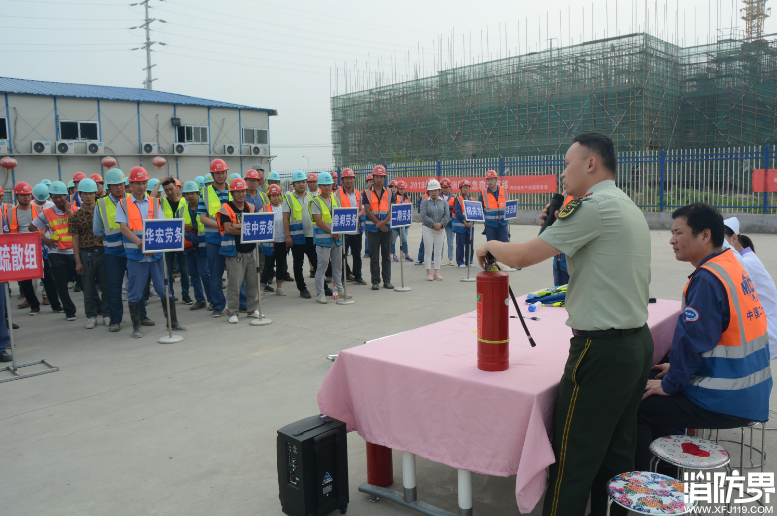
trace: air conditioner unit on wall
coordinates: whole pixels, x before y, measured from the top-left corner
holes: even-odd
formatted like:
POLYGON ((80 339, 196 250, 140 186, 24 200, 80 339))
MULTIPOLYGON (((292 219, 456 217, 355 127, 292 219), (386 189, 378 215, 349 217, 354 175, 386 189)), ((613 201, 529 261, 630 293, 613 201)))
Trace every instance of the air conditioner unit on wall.
POLYGON ((75 149, 74 142, 70 141, 57 141, 55 148, 56 154, 75 154, 75 149))
POLYGON ((224 147, 224 155, 233 156, 237 156, 241 154, 239 145, 235 145, 225 144, 224 147))
POLYGON ((104 155, 104 145, 102 142, 92 141, 91 142, 87 142, 86 147, 87 154, 92 155, 104 155))
POLYGON ((34 154, 52 154, 52 147, 49 141, 31 141, 31 152, 34 154))
POLYGON ((250 148, 250 154, 256 156, 266 156, 268 155, 268 151, 266 146, 262 145, 251 145, 250 148))
POLYGON ((156 142, 142 142, 141 145, 142 153, 145 154, 156 154, 158 150, 158 147, 156 142))
POLYGON ((183 154, 188 153, 189 147, 188 149, 188 144, 184 143, 175 143, 174 146, 174 154, 183 154))
POLYGON ((7 140, 0 140, 0 155, 5 155, 9 154, 9 144, 7 140))

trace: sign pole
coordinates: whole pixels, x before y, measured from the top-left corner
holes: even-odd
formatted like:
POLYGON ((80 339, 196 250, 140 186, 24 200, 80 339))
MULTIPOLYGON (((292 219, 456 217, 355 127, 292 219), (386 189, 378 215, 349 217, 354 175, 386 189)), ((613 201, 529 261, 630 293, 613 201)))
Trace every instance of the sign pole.
POLYGON ((17 367, 15 347, 13 331, 12 312, 10 308, 10 298, 8 286, 8 282, 0 284, 4 287, 5 292, 6 304, 6 310, 8 318, 8 328, 10 339, 11 348, 12 354, 12 371, 16 374, 17 367))
POLYGON ((344 305, 353 304, 354 300, 350 300, 348 299, 346 271, 347 260, 345 240, 345 234, 341 234, 340 236, 343 240, 341 247, 342 252, 341 271, 341 280, 343 284, 344 294, 342 299, 338 299, 337 304, 344 305))
MULTIPOLYGON (((260 319, 253 319, 250 321, 250 325, 255 326, 263 326, 271 324, 272 320, 264 317, 261 303, 262 293, 260 289, 259 289, 257 301, 258 309, 260 315, 260 319)), ((259 263, 258 256, 260 244, 257 243, 256 249, 256 263, 259 263)), ((260 284, 261 271, 257 271, 258 280, 258 284, 260 284)))
POLYGON ((165 292, 167 307, 166 313, 167 315, 167 321, 168 337, 163 337, 158 340, 159 343, 164 344, 170 344, 180 342, 184 340, 183 335, 173 335, 172 331, 171 320, 170 298, 169 294, 168 277, 166 263, 166 253, 162 252, 163 269, 165 288, 165 292))
POLYGON ((473 282, 477 280, 470 277, 470 269, 471 263, 472 249, 474 237, 474 222, 470 229, 469 234, 469 239, 468 245, 465 245, 465 261, 467 264, 467 277, 460 280, 462 282, 473 282))
POLYGON ((401 252, 402 250, 401 246, 402 244, 402 231, 404 228, 403 226, 400 230, 400 245, 399 243, 400 248, 400 257, 401 255, 400 263, 401 283, 401 287, 395 287, 394 290, 398 292, 407 292, 413 290, 409 287, 404 287, 404 276, 403 265, 405 260, 404 253, 401 252))

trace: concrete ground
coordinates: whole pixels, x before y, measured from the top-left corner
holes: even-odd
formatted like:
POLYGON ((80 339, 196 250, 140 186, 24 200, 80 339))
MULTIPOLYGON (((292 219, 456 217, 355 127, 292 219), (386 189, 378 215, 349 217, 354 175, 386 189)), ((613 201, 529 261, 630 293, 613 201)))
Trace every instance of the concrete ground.
MULTIPOLYGON (((263 310, 274 322, 267 327, 251 327, 245 317, 237 326, 179 305, 180 322, 188 327, 183 343, 161 346, 156 340, 165 334, 159 298, 150 303, 149 315, 158 322, 141 340, 133 340, 126 325, 119 334, 108 333, 106 326, 85 330, 81 294, 74 294, 79 320, 70 323, 45 308, 34 319, 15 306, 16 285, 12 313, 21 327, 16 333, 18 356, 22 362, 44 358, 61 368, 59 372, 1 384, 0 438, 0 515, 23 514, 131 515, 148 514, 183 515, 280 515, 275 446, 277 428, 319 412, 315 395, 331 364, 324 356, 379 337, 407 330, 475 310, 475 283, 460 283, 467 270, 443 266, 443 282, 425 282, 423 267, 405 263, 405 283, 414 290, 404 293, 351 286, 355 303, 349 306, 321 305, 298 298, 292 285, 287 286, 288 297, 266 297, 263 310)), ((676 262, 668 244, 669 232, 653 230, 653 260, 651 296, 678 300, 692 267, 676 262)), ((365 444, 356 433, 349 434, 350 515, 416 514, 385 500, 373 505, 356 488, 366 480, 365 444)), ((419 499, 456 513, 458 476, 452 468, 418 459, 419 499)), ((514 479, 474 475, 473 480, 475 514, 518 515, 514 494, 514 479)), ((511 284, 518 294, 552 285, 550 263, 511 273, 511 284)), ((777 235, 754 234, 758 255, 777 278, 777 235)), ((512 226, 512 241, 525 241, 537 234, 537 227, 512 226)), ((416 224, 410 232, 411 256, 416 257, 421 229, 416 224)), ((395 489, 401 490, 401 455, 395 453, 395 489)), ((767 449, 777 454, 777 434, 768 431, 767 449)), ((399 263, 393 264, 393 283, 399 284, 399 263)), ((738 464, 737 445, 726 444, 738 464)), ((541 514, 542 501, 532 513, 541 514)), ((774 472, 773 462, 765 470, 774 472)), ((485 240, 478 234, 476 244, 485 240)))

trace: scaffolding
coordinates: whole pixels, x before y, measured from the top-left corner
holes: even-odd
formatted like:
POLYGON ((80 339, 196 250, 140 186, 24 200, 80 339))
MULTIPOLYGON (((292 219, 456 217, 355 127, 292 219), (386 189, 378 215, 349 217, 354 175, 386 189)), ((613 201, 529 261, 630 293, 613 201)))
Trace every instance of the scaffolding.
POLYGON ((417 161, 487 159, 564 153, 572 136, 584 131, 598 131, 609 135, 620 152, 639 152, 661 149, 711 148, 773 144, 777 130, 777 46, 774 41, 748 39, 745 33, 731 30, 711 44, 684 48, 647 34, 631 34, 440 71, 434 76, 336 96, 331 99, 334 165, 351 166, 368 163, 399 163, 417 161))

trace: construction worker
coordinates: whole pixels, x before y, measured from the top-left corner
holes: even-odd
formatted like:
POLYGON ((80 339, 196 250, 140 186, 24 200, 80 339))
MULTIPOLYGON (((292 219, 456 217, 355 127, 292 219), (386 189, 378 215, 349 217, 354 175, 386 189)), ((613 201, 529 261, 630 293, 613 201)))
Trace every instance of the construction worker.
POLYGON ((68 286, 69 277, 76 277, 75 264, 72 243, 72 236, 69 231, 69 219, 74 209, 68 200, 67 189, 64 183, 56 181, 51 184, 49 191, 54 206, 43 210, 41 214, 34 219, 29 227, 30 232, 44 230, 40 240, 49 248, 49 260, 55 287, 65 313, 67 321, 75 321, 77 310, 69 295, 68 286), (44 236, 48 230, 49 237, 44 236))
MULTIPOLYGON (((17 201, 17 205, 10 208, 8 223, 10 233, 30 233, 29 227, 34 219, 40 215, 43 210, 36 205, 32 203, 33 190, 27 182, 19 182, 14 187, 14 194, 17 201)), ((25 301, 17 306, 20 308, 30 308, 29 316, 37 315, 40 311, 40 303, 36 295, 34 282, 30 279, 19 282, 20 289, 25 297, 25 301)), ((54 296, 56 299, 56 294, 54 291, 54 296)), ((61 312, 61 308, 57 312, 61 312)))
POLYGON ((258 171, 252 169, 247 171, 244 178, 248 187, 246 198, 246 202, 250 203, 254 206, 255 210, 259 210, 263 206, 269 203, 269 199, 267 196, 266 192, 259 189, 260 176, 258 171))
POLYGON ((212 174, 210 174, 210 173, 206 175, 204 179, 204 185, 206 186, 213 183, 214 182, 212 174))
MULTIPOLYGON (((129 281, 127 294, 129 311, 133 327, 132 338, 143 338, 141 322, 141 303, 143 303, 143 292, 150 276, 156 292, 163 297, 165 290, 163 265, 161 261, 162 253, 143 253, 143 220, 158 219, 165 218, 158 199, 146 195, 149 176, 145 169, 139 166, 131 168, 129 176, 132 196, 120 199, 121 209, 116 211, 116 221, 120 226, 124 246, 127 258, 127 268, 129 281)), ((174 298, 169 297, 169 316, 172 330, 186 331, 178 322, 174 298)), ((162 298, 162 307, 166 320, 168 316, 168 300, 162 298)))
MULTIPOLYGON (((82 172, 76 172, 73 177, 72 183, 73 191, 70 196, 69 200, 70 204, 80 208, 81 204, 81 200, 77 189, 80 181, 86 178, 86 174, 82 172)), ((67 187, 70 188, 70 182, 67 187)))
POLYGON ((283 197, 283 193, 279 185, 273 184, 268 187, 268 196, 270 200, 270 204, 263 206, 262 211, 269 213, 274 213, 274 241, 271 243, 266 243, 262 244, 262 251, 266 256, 265 266, 262 270, 260 283, 261 293, 263 297, 268 287, 274 273, 277 273, 276 294, 282 296, 286 295, 282 288, 283 282, 286 275, 286 237, 284 229, 284 220, 282 204, 283 197))
POLYGON ((76 188, 74 183, 72 180, 67 183, 68 198, 68 202, 70 201, 70 197, 74 195, 75 195, 76 191, 75 192, 76 188))
POLYGON ((318 182, 320 193, 310 204, 312 218, 314 224, 313 228, 314 234, 313 241, 316 247, 317 259, 316 281, 317 301, 322 304, 327 304, 325 289, 325 281, 326 271, 330 264, 332 269, 333 287, 338 291, 340 296, 345 297, 343 283, 342 266, 342 252, 340 248, 343 243, 342 235, 331 235, 332 214, 333 209, 340 206, 337 196, 332 194, 333 180, 331 174, 324 172, 319 175, 318 182))
POLYGON ((96 199, 103 198, 106 194, 104 187, 104 181, 103 177, 99 174, 95 173, 90 176, 90 180, 91 178, 95 182, 97 186, 97 190, 96 199))
MULTIPOLYGON (((255 169, 259 177, 257 186, 257 190, 263 192, 261 193, 267 194, 267 190, 269 186, 265 177, 265 171, 259 163, 253 166, 254 171, 255 169)), ((268 198, 265 204, 269 204, 269 200, 268 198)))
POLYGON ((309 264, 317 263, 316 251, 313 242, 313 227, 310 215, 310 203, 314 197, 307 190, 306 175, 301 169, 292 173, 292 183, 293 191, 284 196, 282 211, 286 246, 291 249, 294 276, 300 296, 304 299, 308 299, 312 297, 305 283, 303 271, 304 257, 308 256, 309 264))
POLYGON ((87 320, 85 328, 92 329, 96 326, 97 317, 102 315, 104 326, 110 326, 107 269, 105 261, 103 238, 94 234, 93 227, 94 223, 93 219, 96 195, 98 190, 97 183, 89 177, 79 181, 78 192, 82 202, 81 208, 72 215, 69 220, 69 230, 72 235, 76 274, 83 276, 84 309, 87 320), (95 284, 99 284, 102 291, 99 295, 95 284))
POLYGON ((307 187, 310 194, 315 196, 319 194, 319 190, 317 180, 318 182, 318 175, 314 173, 309 173, 307 179, 307 187))
MULTIPOLYGON (((1 216, 6 220, 8 220, 10 213, 10 206, 8 203, 2 202, 2 205, 0 215, 1 216)), ((0 185, 0 198, 4 198, 4 190, 0 185)))
POLYGON ((346 207, 359 207, 357 227, 360 232, 356 234, 348 235, 344 235, 344 242, 346 253, 351 252, 353 264, 353 269, 346 263, 346 281, 352 281, 357 285, 366 285, 362 275, 362 238, 361 234, 365 210, 361 202, 361 192, 355 188, 355 173, 351 168, 346 168, 341 171, 341 181, 342 185, 337 190, 337 197, 341 206, 346 207))
MULTIPOLYGON (((585 515, 587 503, 591 499, 591 515, 604 515, 608 509, 606 483, 616 475, 634 470, 637 414, 653 359, 653 339, 647 326, 649 289, 651 274, 651 235, 643 213, 616 184, 617 160, 612 139, 601 133, 583 133, 575 137, 565 156, 565 169, 561 176, 568 194, 576 197, 558 216, 558 220, 541 234, 525 243, 507 243, 491 239, 476 251, 479 264, 484 265, 487 253, 509 267, 525 268, 564 252, 572 266, 565 307, 569 317, 565 323, 572 328, 569 354, 559 386, 553 418, 554 423, 552 444, 556 460, 549 468, 549 484, 545 495, 543 516, 585 515)), ((495 211, 500 195, 492 188, 487 194, 495 211)), ((612 514, 626 514, 626 509, 613 507, 612 514)))
POLYGON ((448 203, 450 211, 449 216, 449 221, 445 228, 445 236, 448 254, 448 261, 447 265, 451 266, 455 266, 455 263, 453 259, 454 253, 453 220, 453 206, 454 198, 451 193, 451 179, 444 177, 440 180, 441 188, 441 192, 440 197, 448 203))
MULTIPOLYGON (((366 258, 370 257, 368 233, 365 228, 366 228, 366 220, 367 222, 366 210, 365 213, 360 219, 360 232, 364 234, 364 257, 366 258)), ((365 179, 366 187, 364 191, 369 190, 373 185, 374 179, 372 174, 368 174, 365 179)))
POLYGON ((509 242, 508 221, 505 217, 505 210, 507 195, 505 188, 498 185, 498 176, 495 170, 489 170, 486 174, 486 190, 481 193, 480 200, 483 204, 485 220, 485 228, 483 234, 487 236, 487 241, 496 240, 502 242, 509 242))
MULTIPOLYGON (((402 252, 406 261, 413 261, 408 252, 407 227, 402 227, 400 228, 392 228, 392 234, 391 253, 393 256, 393 261, 398 262, 399 260, 395 251, 395 246, 397 237, 401 238, 400 239, 401 252, 402 252)), ((411 204, 411 198, 406 192, 406 182, 399 180, 391 182, 395 183, 397 202, 399 204, 411 204)))
MULTIPOLYGON (((48 247, 44 245, 41 246, 44 271, 43 283, 44 287, 43 300, 42 305, 50 305, 55 313, 65 313, 59 300, 54 282, 49 260, 48 247)), ((49 188, 46 184, 40 183, 33 188, 33 200, 31 204, 37 207, 40 212, 55 205, 50 200, 49 188)), ((46 180, 50 185, 52 181, 46 180)), ((22 228, 20 226, 20 233, 22 228)))
POLYGON ((472 239, 472 231, 473 223, 466 221, 464 205, 464 201, 469 200, 473 200, 470 194, 471 184, 467 179, 458 184, 461 191, 460 195, 453 197, 453 208, 452 227, 453 231, 456 235, 456 261, 459 267, 465 267, 472 262, 474 251, 472 239))
POLYGON ((280 186, 281 180, 279 173, 274 171, 271 171, 267 176, 267 181, 268 185, 272 185, 275 184, 279 186, 280 186))
POLYGON ((159 199, 161 198, 161 193, 157 187, 161 180, 155 178, 151 178, 148 182, 147 187, 147 194, 156 198, 159 199), (153 195, 151 195, 152 193, 153 191, 153 195))
POLYGON ((110 315, 109 331, 114 332, 120 331, 123 318, 122 286, 127 267, 127 259, 120 225, 116 220, 117 209, 120 209, 120 201, 126 197, 125 184, 125 174, 120 169, 114 168, 107 171, 105 179, 109 194, 97 200, 95 216, 93 218, 93 231, 96 236, 102 237, 107 278, 103 296, 107 293, 110 315))
MULTIPOLYGON (((186 305, 194 305, 189 293, 190 289, 189 272, 187 266, 187 261, 183 251, 177 252, 166 252, 165 256, 167 268, 167 278, 170 297, 174 297, 174 284, 173 273, 176 261, 180 274, 182 303, 186 305)), ((186 203, 182 198, 181 190, 172 176, 168 176, 159 183, 163 188, 166 197, 161 200, 162 209, 166 219, 179 218, 185 218, 186 203)))
POLYGON ((241 285, 245 283, 247 298, 247 312, 250 317, 261 318, 257 307, 258 281, 257 272, 256 247, 255 243, 244 244, 241 240, 243 213, 254 213, 254 205, 245 202, 247 184, 242 178, 238 177, 232 180, 229 188, 232 199, 224 203, 218 214, 221 243, 220 254, 224 257, 227 271, 228 285, 228 323, 235 324, 239 322, 238 315, 239 298, 241 285))
POLYGON ((222 279, 226 265, 224 255, 220 254, 221 244, 222 239, 218 222, 216 217, 224 204, 231 200, 230 194, 226 180, 228 168, 223 159, 214 159, 211 163, 210 168, 213 184, 207 184, 199 201, 197 212, 201 221, 205 226, 205 237, 207 245, 208 266, 211 282, 211 293, 213 300, 212 317, 221 317, 226 306, 226 299, 222 290, 222 279))
POLYGON ((374 168, 372 173, 374 185, 362 193, 362 202, 365 208, 367 220, 365 224, 371 249, 370 263, 371 273, 372 290, 379 290, 381 277, 381 263, 382 270, 383 288, 394 290, 391 281, 391 269, 390 246, 391 241, 390 216, 390 205, 396 203, 396 196, 392 195, 390 191, 383 186, 386 176, 386 169, 381 164, 374 168))
POLYGON ((184 254, 186 258, 190 280, 194 291, 195 301, 189 310, 197 310, 206 307, 206 297, 208 304, 212 305, 213 301, 211 291, 210 276, 207 261, 207 251, 205 237, 205 227, 197 215, 197 210, 199 198, 199 184, 193 181, 187 181, 183 187, 183 194, 187 204, 184 209, 185 229, 185 245, 184 254))

